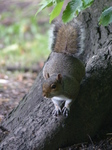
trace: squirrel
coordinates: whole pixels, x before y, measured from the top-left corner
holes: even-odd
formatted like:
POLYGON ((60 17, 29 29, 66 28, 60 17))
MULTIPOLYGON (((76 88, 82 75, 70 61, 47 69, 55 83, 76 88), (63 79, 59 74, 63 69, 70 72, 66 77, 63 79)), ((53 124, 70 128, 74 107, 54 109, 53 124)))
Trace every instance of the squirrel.
POLYGON ((55 108, 53 112, 54 116, 59 116, 57 115, 63 114, 64 116, 68 116, 70 109, 70 107, 73 102, 76 98, 79 92, 80 87, 80 83, 85 74, 85 69, 84 65, 81 61, 78 56, 83 53, 83 47, 84 35, 83 29, 78 21, 73 21, 66 24, 60 23, 55 23, 54 26, 52 33, 53 34, 52 38, 53 40, 51 46, 52 51, 48 59, 43 68, 43 75, 44 79, 42 87, 43 96, 47 98, 51 98, 51 99, 54 104, 55 108))

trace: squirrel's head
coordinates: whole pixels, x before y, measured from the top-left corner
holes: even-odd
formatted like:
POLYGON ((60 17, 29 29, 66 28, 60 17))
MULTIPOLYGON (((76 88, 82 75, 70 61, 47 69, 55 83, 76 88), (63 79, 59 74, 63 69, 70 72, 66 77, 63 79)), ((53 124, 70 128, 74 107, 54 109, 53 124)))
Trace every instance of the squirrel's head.
POLYGON ((45 81, 43 83, 43 87, 42 88, 43 92, 43 96, 49 98, 53 98, 51 97, 58 96, 59 95, 62 88, 62 78, 61 74, 54 75, 50 76, 48 72, 45 76, 45 81))

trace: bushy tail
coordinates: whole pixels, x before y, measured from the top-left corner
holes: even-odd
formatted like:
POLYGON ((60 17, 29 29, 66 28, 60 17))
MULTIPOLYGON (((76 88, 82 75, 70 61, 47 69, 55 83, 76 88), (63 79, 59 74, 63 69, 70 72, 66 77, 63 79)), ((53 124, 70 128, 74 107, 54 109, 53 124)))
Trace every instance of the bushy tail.
POLYGON ((83 52, 84 46, 84 31, 81 25, 78 21, 74 20, 76 21, 72 21, 69 23, 65 24, 57 22, 54 25, 53 23, 52 38, 51 36, 52 40, 51 47, 52 51, 59 53, 66 53, 66 54, 78 56, 79 55, 83 52))

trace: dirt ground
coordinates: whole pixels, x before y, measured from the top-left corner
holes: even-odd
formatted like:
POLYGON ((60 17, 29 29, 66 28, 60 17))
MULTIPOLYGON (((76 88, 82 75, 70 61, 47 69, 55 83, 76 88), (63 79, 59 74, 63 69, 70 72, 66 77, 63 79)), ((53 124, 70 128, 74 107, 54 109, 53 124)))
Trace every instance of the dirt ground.
POLYGON ((33 83, 37 75, 37 73, 30 73, 32 72, 22 73, 22 72, 15 74, 17 73, 11 72, 7 72, 9 73, 2 74, 4 73, 0 74, 0 122, 2 121, 5 116, 6 115, 15 107, 17 106, 19 102, 23 97, 29 90, 33 83))

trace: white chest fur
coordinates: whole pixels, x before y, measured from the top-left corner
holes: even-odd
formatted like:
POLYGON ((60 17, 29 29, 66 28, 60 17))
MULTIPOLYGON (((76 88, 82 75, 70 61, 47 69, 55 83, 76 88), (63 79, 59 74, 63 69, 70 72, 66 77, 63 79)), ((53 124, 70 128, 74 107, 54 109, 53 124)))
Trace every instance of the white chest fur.
POLYGON ((69 99, 70 98, 68 98, 63 95, 59 95, 61 96, 55 96, 51 99, 58 101, 65 101, 69 99))
POLYGON ((62 95, 58 96, 54 96, 52 99, 53 102, 55 106, 56 111, 58 109, 62 109, 60 107, 63 102, 65 103, 64 107, 65 107, 69 110, 70 110, 70 106, 72 101, 72 99, 70 99, 62 95))

